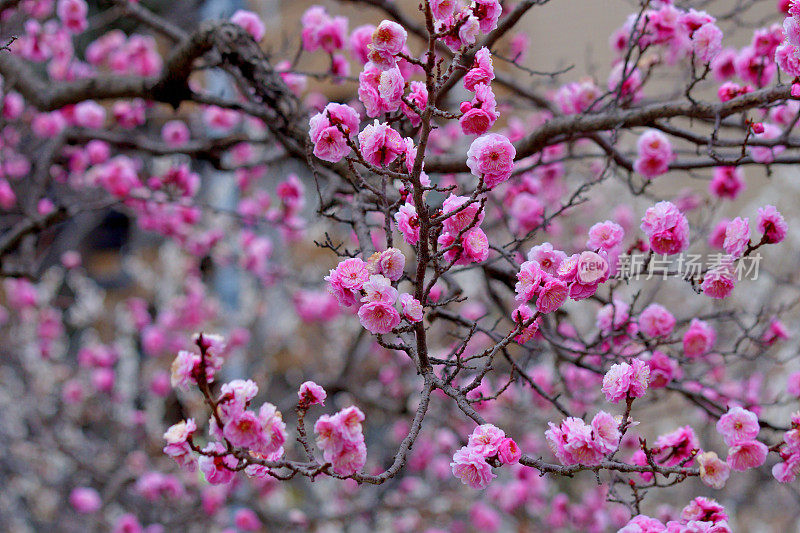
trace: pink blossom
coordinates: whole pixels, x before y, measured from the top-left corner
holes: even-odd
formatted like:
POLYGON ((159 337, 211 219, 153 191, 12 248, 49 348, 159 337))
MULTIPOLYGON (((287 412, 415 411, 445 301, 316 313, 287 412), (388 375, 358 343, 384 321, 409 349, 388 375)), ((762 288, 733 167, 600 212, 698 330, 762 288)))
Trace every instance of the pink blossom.
POLYGON ((658 462, 668 466, 674 466, 683 462, 692 456, 693 451, 699 449, 699 444, 696 435, 690 426, 684 426, 669 433, 661 435, 657 438, 654 444, 654 448, 660 451, 654 456, 658 462))
POLYGON ((598 445, 594 438, 592 427, 586 424, 583 420, 573 417, 567 417, 559 427, 549 422, 549 429, 545 433, 546 440, 552 452, 561 463, 565 465, 579 464, 589 466, 599 465, 604 458, 603 447, 598 445))
MULTIPOLYGON (((775 146, 753 146, 749 147, 749 151, 752 158, 755 162, 767 164, 773 162, 776 156, 785 151, 785 146, 781 145, 775 146)), ((778 138, 782 133, 782 129, 775 124, 763 123, 763 132, 756 133, 755 138, 760 140, 767 141, 778 138)))
POLYGON ((471 227, 477 227, 483 222, 485 214, 480 203, 465 196, 456 196, 452 193, 444 200, 442 208, 443 215, 450 215, 446 217, 443 223, 444 230, 449 233, 457 234, 471 227))
POLYGON ((326 392, 324 388, 312 381, 307 381, 300 385, 298 392, 298 397, 300 402, 307 406, 316 405, 324 405, 324 402, 327 396, 326 392))
POLYGON ((624 362, 619 364, 612 365, 608 372, 604 375, 603 382, 602 391, 605 395, 607 400, 612 403, 617 403, 628 396, 632 398, 638 398, 644 396, 648 386, 649 380, 649 368, 644 362, 639 359, 633 359, 630 364, 624 362))
POLYGON ((402 139, 399 133, 384 123, 378 123, 376 119, 374 124, 366 126, 358 135, 362 153, 367 162, 376 166, 383 167, 388 165, 397 158, 398 155, 404 151, 404 147, 402 139))
POLYGON ((716 453, 712 452, 705 452, 695 457, 698 463, 702 482, 711 487, 719 490, 723 488, 730 474, 730 469, 728 465, 718 457, 716 453))
POLYGON ((716 425, 717 430, 723 437, 726 442, 730 447, 740 442, 752 440, 756 438, 760 429, 757 415, 750 411, 746 410, 739 406, 734 406, 728 410, 728 412, 721 416, 716 425))
POLYGON ((522 302, 528 302, 534 295, 538 293, 544 274, 537 261, 526 261, 521 265, 520 270, 517 274, 518 281, 515 286, 516 300, 522 302))
POLYGON ((543 284, 539 292, 536 302, 536 307, 539 312, 544 314, 552 312, 561 307, 567 299, 568 291, 567 285, 564 281, 550 277, 543 284))
POLYGON ((419 301, 411 295, 407 293, 400 294, 399 300, 401 305, 403 316, 411 322, 420 322, 423 318, 423 307, 419 301))
POLYGON ((483 84, 479 84, 474 87, 476 94, 471 102, 462 102, 460 110, 463 114, 459 120, 462 131, 465 135, 481 135, 489 131, 496 121, 499 116, 496 111, 496 102, 494 94, 490 86, 483 84))
POLYGON ((405 241, 411 245, 416 245, 419 240, 419 220, 414 205, 410 203, 406 203, 398 209, 398 211, 395 215, 395 220, 399 230, 402 234, 405 241))
POLYGON ((474 0, 472 10, 473 14, 480 22, 480 30, 484 33, 488 33, 495 29, 502 11, 502 7, 499 0, 474 0))
POLYGON ((458 0, 432 0, 429 2, 433 14, 436 20, 445 20, 453 15, 458 4, 458 0))
POLYGON ((649 388, 664 388, 676 377, 680 377, 681 372, 677 362, 666 354, 655 349, 647 361, 647 364, 650 370, 649 383, 649 388))
POLYGON ((506 437, 501 440, 497 450, 498 458, 502 464, 517 464, 522 454, 520 449, 513 439, 506 437))
POLYGON ((246 30, 253 38, 256 42, 260 42, 264 37, 266 31, 263 23, 257 14, 251 11, 243 10, 239 9, 231 17, 230 21, 246 30))
POLYGON ((726 228, 725 238, 723 243, 723 247, 728 254, 735 258, 741 257, 747 248, 750 242, 750 237, 749 218, 736 217, 726 228))
POLYGON ((369 280, 369 273, 366 263, 359 258, 350 258, 342 261, 338 264, 336 270, 340 283, 344 288, 356 290, 360 290, 364 284, 369 280))
POLYGON ((234 523, 237 528, 242 531, 252 532, 261 530, 263 526, 261 521, 253 510, 246 508, 241 508, 236 511, 234 515, 234 523))
POLYGON ((84 0, 59 0, 57 6, 56 11, 59 18, 67 29, 73 34, 77 34, 85 31, 88 25, 87 20, 88 6, 84 0))
POLYGON ((663 523, 656 519, 640 514, 633 518, 623 527, 616 533, 659 533, 667 531, 663 523))
POLYGON ((576 279, 579 284, 590 285, 603 282, 608 279, 609 271, 610 270, 608 262, 604 257, 594 252, 588 251, 583 251, 579 256, 577 266, 576 279))
POLYGON ((196 467, 196 462, 190 446, 188 442, 197 428, 193 419, 188 419, 172 426, 164 433, 163 437, 167 443, 163 450, 165 454, 171 457, 183 468, 189 471, 194 471, 196 467))
POLYGON ((170 147, 179 147, 184 145, 190 140, 190 132, 188 127, 183 121, 177 120, 173 120, 164 124, 161 133, 162 140, 170 147))
POLYGON ((613 249, 621 243, 624 237, 624 231, 620 224, 607 220, 603 222, 594 224, 588 231, 589 238, 586 244, 587 248, 595 250, 599 249, 603 249, 607 251, 613 249))
POLYGON ((683 339, 683 344, 684 354, 688 357, 692 358, 702 356, 709 352, 712 348, 716 339, 716 335, 714 329, 707 323, 695 318, 691 320, 689 327, 684 334, 683 339))
MULTIPOLYGON (((427 88, 424 82, 416 81, 412 81, 409 85, 409 93, 406 98, 409 101, 416 106, 419 111, 424 111, 427 106, 428 100, 428 95, 427 88)), ((410 121, 413 127, 418 127, 421 123, 421 118, 419 114, 406 103, 402 101, 401 108, 404 114, 410 121)))
POLYGON ((493 425, 489 424, 484 424, 475 428, 470 436, 468 445, 483 456, 488 457, 495 456, 498 452, 499 447, 505 437, 505 433, 500 429, 493 425))
POLYGON ((397 55, 402 51, 405 45, 407 37, 407 32, 401 25, 393 21, 387 20, 383 20, 373 32, 372 37, 371 49, 380 51, 392 55, 397 55))
POLYGON ((488 86, 495 77, 490 51, 487 47, 483 47, 475 53, 475 59, 473 65, 464 77, 464 87, 470 91, 475 91, 475 87, 480 84, 484 84, 488 86))
POLYGON ((391 332, 394 328, 398 326, 401 320, 399 313, 392 305, 381 301, 367 303, 362 305, 358 312, 358 316, 363 327, 374 334, 386 334, 391 332))
POLYGON ((637 144, 638 148, 638 157, 634 164, 635 170, 646 178, 651 179, 668 171, 668 165, 674 158, 672 147, 669 141, 665 135, 659 131, 655 130, 647 130, 639 139, 637 144))
POLYGON ((763 465, 766 460, 768 449, 766 445, 758 441, 751 440, 749 441, 741 441, 730 447, 728 451, 727 462, 731 469, 737 471, 743 471, 763 465))
MULTIPOLYGON (((216 455, 201 455, 198 460, 200 470, 204 474, 207 481, 212 484, 226 484, 233 480, 235 473, 234 469, 238 465, 238 461, 232 454, 216 455)), ((225 448, 221 443, 215 442, 211 442, 201 451, 219 454, 225 453, 225 448)))
POLYGON ((489 252, 489 245, 488 238, 483 230, 479 228, 472 228, 464 233, 461 239, 461 244, 462 252, 460 260, 457 264, 479 263, 484 261, 488 258, 489 252))
POLYGON ((778 47, 775 52, 775 58, 780 69, 791 77, 796 77, 800 76, 800 58, 798 55, 799 50, 797 46, 789 43, 785 43, 778 47))
POLYGON ((314 153, 320 159, 331 162, 337 162, 350 153, 351 149, 347 139, 354 139, 359 127, 360 118, 357 112, 349 106, 335 103, 329 103, 324 110, 310 119, 309 135, 314 145, 314 153))
POLYGON ((88 100, 80 103, 75 106, 75 118, 77 125, 87 128, 101 129, 105 121, 106 115, 105 109, 93 100, 88 100))
POLYGON ((722 50, 722 43, 723 33, 717 25, 709 21, 693 32, 691 38, 693 50, 695 55, 702 63, 707 64, 711 62, 722 50))
POLYGON ((621 420, 620 417, 615 417, 604 411, 599 411, 592 420, 591 424, 596 446, 602 453, 607 454, 616 451, 619 445, 621 434, 619 429, 621 420))
POLYGON ((491 481, 496 476, 482 454, 474 448, 470 446, 466 446, 455 452, 453 460, 450 464, 454 476, 460 479, 462 483, 468 485, 474 489, 483 489, 487 487, 491 481))
POLYGON ((363 284, 362 289, 366 295, 360 300, 365 303, 378 302, 382 302, 392 306, 396 302, 398 295, 398 290, 391 286, 391 281, 387 278, 381 275, 371 275, 368 281, 363 284))
POLYGON ((661 337, 666 338, 672 333, 676 322, 675 317, 665 308, 659 304, 653 303, 642 311, 638 321, 641 331, 646 335, 653 338, 661 337))
POLYGON ((701 284, 701 289, 703 293, 712 298, 719 299, 723 299, 730 295, 735 285, 733 273, 732 265, 728 264, 722 264, 710 270, 705 276, 701 284))
POLYGON ((369 50, 368 46, 372 41, 372 35, 376 29, 374 25, 367 24, 358 27, 353 30, 349 38, 350 52, 355 59, 363 64, 370 62, 368 58, 369 50))
POLYGON ((473 175, 483 179, 485 185, 490 189, 509 178, 513 169, 513 164, 516 151, 514 147, 505 136, 493 133, 481 136, 473 141, 467 153, 467 164, 473 175))
POLYGON ((758 230, 762 232, 764 241, 771 244, 778 243, 784 240, 788 230, 788 226, 783 217, 773 205, 766 205, 758 210, 758 230))
POLYGON ((675 205, 667 201, 662 201, 647 210, 640 226, 642 230, 649 238, 651 247, 654 252, 661 254, 675 254, 683 251, 689 246, 689 226, 688 221, 675 205))
POLYGON ((563 251, 554 249, 553 244, 546 242, 542 244, 532 247, 527 256, 528 260, 536 261, 541 269, 548 274, 555 275, 560 265, 567 257, 563 251))
POLYGON ((569 83, 561 87, 556 93, 554 98, 562 113, 569 115, 582 113, 589 110, 602 95, 601 89, 590 79, 585 79, 575 83, 569 83))
POLYGON ((712 180, 709 185, 709 191, 716 196, 720 198, 728 198, 732 200, 736 198, 746 188, 746 184, 744 180, 744 173, 741 167, 734 167, 727 166, 723 167, 715 167, 712 180))
POLYGON ((75 487, 70 493, 69 500, 71 505, 78 513, 85 514, 91 514, 96 512, 102 507, 102 501, 100 495, 95 489, 87 487, 75 487))

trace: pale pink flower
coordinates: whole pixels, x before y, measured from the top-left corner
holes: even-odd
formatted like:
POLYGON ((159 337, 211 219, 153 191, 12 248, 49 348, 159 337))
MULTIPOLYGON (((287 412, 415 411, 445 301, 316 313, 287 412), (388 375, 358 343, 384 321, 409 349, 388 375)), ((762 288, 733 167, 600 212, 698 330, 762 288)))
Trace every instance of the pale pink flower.
POLYGON ((400 324, 401 318, 398 312, 392 305, 381 301, 367 303, 362 305, 358 312, 359 319, 363 327, 374 334, 385 334, 389 333, 400 324))
POLYGON ((485 214, 480 203, 465 196, 456 196, 452 193, 443 201, 442 212, 444 215, 448 215, 443 222, 443 226, 445 231, 452 234, 457 234, 469 227, 476 227, 480 225, 484 219, 485 214))
POLYGON ((649 367, 642 361, 634 358, 630 364, 624 362, 622 363, 613 365, 605 375, 603 379, 602 391, 605 395, 607 400, 612 403, 617 403, 628 396, 632 398, 636 398, 644 396, 649 382, 649 367))
POLYGON ((544 274, 537 261, 526 261, 521 266, 517 276, 518 281, 515 286, 516 300, 522 302, 528 302, 534 295, 538 293, 544 274))
POLYGON ((450 464, 454 476, 460 479, 462 483, 468 485, 474 489, 483 489, 487 487, 491 481, 496 476, 482 454, 470 446, 466 446, 455 452, 453 460, 450 464))
POLYGON ((364 284, 369 280, 369 272, 366 263, 359 258, 349 258, 342 261, 337 265, 336 272, 341 285, 345 288, 355 290, 360 290, 364 284))
POLYGON ((179 147, 184 145, 190 140, 190 132, 188 126, 183 121, 177 120, 173 120, 164 124, 161 133, 162 140, 170 147, 179 147))
POLYGON ((404 144, 402 138, 399 133, 384 123, 378 123, 376 119, 374 124, 366 126, 358 135, 362 153, 366 161, 371 164, 380 167, 386 166, 396 159, 400 153, 404 152, 404 144))
POLYGON ((728 410, 728 412, 721 416, 716 425, 717 431, 721 434, 728 445, 732 446, 740 442, 752 440, 756 438, 760 429, 757 415, 750 411, 746 410, 739 406, 734 406, 728 410))
POLYGON ((545 272, 551 275, 556 275, 558 269, 561 264, 567 257, 563 251, 554 249, 553 244, 546 242, 542 244, 532 247, 527 256, 528 260, 536 261, 541 269, 545 272))
POLYGON ((104 108, 96 102, 92 100, 86 100, 76 105, 74 113, 76 124, 86 128, 99 129, 103 127, 106 117, 106 112, 104 108))
POLYGON ((397 222, 398 230, 402 233, 404 241, 411 245, 416 245, 419 240, 419 220, 414 205, 408 202, 399 208, 395 216, 395 221, 397 222))
POLYGON ((188 442, 197 428, 193 419, 188 419, 172 426, 164 433, 163 437, 167 443, 163 450, 165 454, 171 457, 178 463, 180 467, 190 471, 194 471, 196 467, 196 461, 193 455, 192 450, 188 442))
POLYGON ((584 251, 578 257, 576 277, 578 283, 586 285, 596 284, 607 280, 609 273, 609 265, 607 260, 603 257, 594 252, 588 251, 584 251))
POLYGON ((565 282, 556 278, 550 277, 543 284, 539 290, 538 296, 536 302, 536 307, 539 312, 544 314, 552 312, 556 310, 562 306, 566 300, 568 295, 568 287, 565 282))
POLYGON ((704 355, 710 351, 715 343, 716 337, 714 329, 707 323, 695 318, 691 320, 689 327, 684 334, 683 339, 683 344, 684 354, 688 357, 692 358, 704 355))
POLYGON ((363 284, 362 289, 366 295, 360 300, 365 303, 376 302, 381 302, 392 305, 396 302, 398 295, 398 290, 391 286, 391 281, 387 278, 381 275, 371 275, 368 281, 363 284))
POLYGON ((392 281, 397 281, 402 277, 406 260, 404 254, 396 248, 389 248, 381 253, 378 262, 378 271, 392 281))
POLYGON ((660 337, 666 338, 671 334, 674 328, 676 321, 673 315, 665 308, 659 304, 653 303, 643 310, 640 315, 638 321, 640 329, 645 335, 655 338, 660 337))
MULTIPOLYGON (((199 467, 208 482, 212 484, 226 484, 233 480, 235 473, 235 469, 239 461, 232 455, 228 454, 222 456, 201 454, 198 459, 199 467)), ((225 446, 218 442, 211 442, 201 451, 205 452, 218 453, 226 452, 225 446)))
POLYGON ((699 467, 701 481, 705 484, 718 490, 723 488, 730 474, 730 469, 726 462, 722 461, 715 452, 704 452, 696 457, 699 467))
POLYGON ((505 433, 502 430, 491 424, 484 424, 474 429, 469 438, 468 445, 484 457, 490 457, 497 454, 499 446, 505 437, 505 433))
POLYGON ((674 159, 672 147, 666 136, 658 130, 647 130, 639 139, 637 144, 638 148, 638 157, 634 164, 634 169, 646 178, 650 179, 667 172, 669 163, 674 159))
POLYGON ((735 258, 742 256, 750 242, 750 235, 749 218, 736 217, 728 225, 726 229, 723 245, 724 250, 730 255, 735 258))
POLYGON ((699 28, 693 32, 691 38, 693 50, 695 55, 702 63, 707 64, 711 62, 722 50, 722 43, 723 33, 716 24, 710 22, 704 24, 699 28))
POLYGON ((467 153, 467 164, 473 175, 484 180, 484 184, 490 189, 509 178, 512 172, 514 159, 516 152, 515 148, 505 136, 493 133, 481 136, 473 141, 467 153))
POLYGON ((407 37, 407 32, 401 25, 393 21, 387 20, 383 20, 374 31, 372 35, 372 39, 371 48, 385 52, 391 55, 397 55, 402 51, 405 45, 407 37))
POLYGON ((727 463, 731 469, 737 471, 743 471, 763 465, 766 460, 768 449, 766 445, 758 441, 752 440, 739 442, 728 449, 727 463))
POLYGON ((595 440, 596 446, 602 453, 607 454, 616 451, 619 445, 621 434, 619 430, 620 422, 620 417, 615 417, 604 411, 599 411, 592 420, 591 425, 595 440))
POLYGON ((240 26, 250 34, 256 42, 260 42, 264 37, 266 31, 263 23, 256 13, 241 9, 234 12, 230 19, 232 23, 240 26))
POLYGON ((412 322, 420 322, 423 318, 423 307, 419 301, 411 295, 407 293, 402 293, 399 298, 403 315, 407 319, 412 322))
POLYGON ((603 249, 607 251, 613 249, 621 243, 624 237, 624 230, 620 225, 608 220, 594 224, 588 231, 589 238, 586 244, 587 248, 594 250, 603 249))

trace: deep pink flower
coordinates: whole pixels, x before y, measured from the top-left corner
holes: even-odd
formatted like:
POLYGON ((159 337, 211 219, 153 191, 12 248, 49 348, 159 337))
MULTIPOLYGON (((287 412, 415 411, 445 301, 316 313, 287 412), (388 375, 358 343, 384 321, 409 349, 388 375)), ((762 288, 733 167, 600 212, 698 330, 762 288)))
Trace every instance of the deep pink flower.
POLYGON ((651 247, 654 252, 661 254, 675 254, 683 251, 689 246, 689 226, 688 221, 675 205, 667 201, 662 201, 647 210, 640 227, 649 238, 651 247))
POLYGON ((788 226, 783 217, 773 205, 766 205, 758 210, 758 228, 763 234, 765 242, 774 244, 784 240, 788 230, 788 226))
POLYGON ((367 162, 378 167, 382 167, 386 166, 396 159, 400 153, 404 152, 404 144, 402 138, 399 133, 384 123, 378 123, 376 119, 374 124, 366 126, 358 135, 360 145, 362 153, 367 162))

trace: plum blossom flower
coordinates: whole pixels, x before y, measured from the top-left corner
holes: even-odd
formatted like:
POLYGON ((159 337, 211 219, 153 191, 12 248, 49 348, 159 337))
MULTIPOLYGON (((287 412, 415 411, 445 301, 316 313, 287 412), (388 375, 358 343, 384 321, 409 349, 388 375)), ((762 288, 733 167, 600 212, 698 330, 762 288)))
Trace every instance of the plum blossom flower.
POLYGON ((324 388, 312 381, 307 381, 300 385, 298 392, 298 398, 300 402, 307 406, 316 405, 324 405, 327 394, 324 388))
POLYGON ((689 246, 689 228, 688 221, 675 205, 667 201, 662 201, 649 208, 642 219, 641 228, 650 240, 650 245, 654 252, 661 254, 675 254, 683 251, 689 246))
POLYGON ((647 130, 639 139, 637 144, 638 150, 638 156, 634 164, 634 169, 646 178, 651 179, 667 172, 669 163, 674 159, 674 155, 671 144, 664 134, 656 130, 647 130))
POLYGON ((689 327, 684 334, 682 341, 685 356, 692 358, 702 356, 709 352, 712 348, 716 339, 716 334, 713 328, 706 322, 695 318, 691 320, 689 327))
POLYGON ((660 337, 668 337, 672 332, 676 322, 675 317, 665 308, 659 304, 653 303, 643 310, 640 315, 638 321, 640 329, 645 335, 655 338, 660 337))
POLYGON ((752 440, 747 441, 742 441, 730 447, 728 451, 727 462, 731 469, 737 471, 743 471, 763 465, 766 460, 768 449, 766 445, 758 441, 752 440))
POLYGON ((484 455, 474 448, 466 445, 454 453, 453 460, 450 464, 454 476, 461 480, 462 483, 469 486, 474 489, 485 489, 496 476, 492 471, 491 467, 486 461, 484 455))
POLYGON ((513 169, 513 163, 516 152, 515 148, 505 136, 498 134, 492 133, 481 136, 473 141, 467 153, 467 164, 473 175, 484 180, 484 184, 490 189, 509 178, 513 169))
POLYGON ((402 293, 399 298, 403 315, 407 319, 412 322, 420 322, 423 318, 423 308, 420 302, 410 294, 406 293, 402 293))
POLYGON ((401 318, 397 310, 390 304, 384 301, 377 301, 363 304, 358 311, 359 318, 363 327, 374 334, 385 334, 389 333, 400 324, 401 318))
POLYGON ((716 425, 717 431, 721 434, 727 445, 732 446, 739 442, 752 440, 756 438, 760 429, 757 415, 751 411, 746 410, 739 406, 734 406, 728 410, 728 412, 721 416, 716 425))
POLYGON ((784 240, 787 234, 788 226, 783 217, 773 205, 767 205, 758 209, 758 228, 763 234, 763 239, 768 243, 773 244, 778 243, 784 240))
POLYGON ((715 452, 704 452, 696 457, 699 467, 701 481, 707 485, 718 490, 723 488, 730 474, 730 469, 726 462, 722 461, 715 452))
POLYGON ((749 218, 736 217, 727 225, 723 247, 728 254, 735 258, 741 257, 747 248, 750 242, 750 235, 749 218))
POLYGON ((398 157, 404 150, 404 144, 399 133, 385 123, 380 123, 376 120, 374 124, 366 126, 359 134, 358 137, 362 153, 367 162, 378 167, 383 167, 388 165, 398 157))
POLYGON ((257 14, 251 11, 243 10, 239 9, 231 17, 231 22, 245 29, 253 38, 256 42, 260 42, 264 37, 266 31, 263 23, 257 14))
POLYGON ((648 386, 649 380, 649 368, 641 359, 633 359, 630 364, 624 362, 613 365, 605 375, 603 379, 602 391, 605 395, 607 400, 612 403, 617 403, 628 396, 632 398, 638 398, 644 396, 648 386))

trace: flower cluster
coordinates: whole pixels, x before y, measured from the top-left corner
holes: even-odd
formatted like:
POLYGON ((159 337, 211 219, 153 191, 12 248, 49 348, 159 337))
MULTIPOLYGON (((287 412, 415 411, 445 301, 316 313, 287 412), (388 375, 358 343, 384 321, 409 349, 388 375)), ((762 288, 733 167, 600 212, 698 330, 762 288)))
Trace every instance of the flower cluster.
POLYGON ((599 411, 588 425, 577 417, 567 417, 558 427, 550 421, 549 428, 545 433, 548 446, 557 459, 564 465, 577 465, 592 466, 599 465, 607 455, 617 450, 621 437, 620 426, 622 417, 615 417, 603 411, 599 411))
POLYGON ((670 520, 665 523, 659 520, 645 515, 638 515, 631 519, 623 528, 619 529, 618 533, 653 533, 686 532, 731 533, 732 531, 728 523, 728 516, 723 507, 714 500, 703 497, 697 497, 688 504, 681 512, 678 520, 670 520))
POLYGON ((506 437, 504 431, 490 424, 485 424, 477 427, 469 437, 468 445, 456 451, 450 464, 453 475, 463 483, 475 489, 485 489, 496 476, 492 471, 491 464, 508 465, 516 464, 521 456, 521 451, 513 439, 506 437))
POLYGON ((366 462, 367 452, 362 431, 362 423, 365 417, 361 410, 354 406, 343 409, 333 415, 321 415, 313 428, 317 436, 317 443, 323 453, 324 460, 332 464, 334 473, 345 476, 352 475, 360 471, 366 462))

